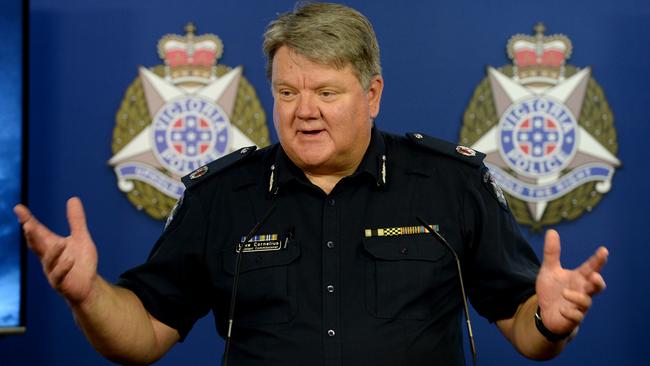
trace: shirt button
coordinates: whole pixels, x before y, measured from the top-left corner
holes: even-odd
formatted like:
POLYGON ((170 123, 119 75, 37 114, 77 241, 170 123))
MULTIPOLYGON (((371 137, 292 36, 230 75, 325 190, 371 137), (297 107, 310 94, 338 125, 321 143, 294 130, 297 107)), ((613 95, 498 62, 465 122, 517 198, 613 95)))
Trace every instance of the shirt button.
POLYGON ((328 241, 326 244, 327 248, 332 249, 336 246, 335 245, 333 241, 328 241))
POLYGON ((328 336, 332 337, 336 335, 334 334, 336 334, 334 330, 331 329, 327 331, 328 336))
POLYGON ((328 200, 328 204, 331 206, 334 206, 335 204, 335 200, 333 198, 329 198, 328 200))
POLYGON ((333 293, 335 291, 335 287, 332 285, 328 285, 327 288, 327 290, 329 293, 333 293))

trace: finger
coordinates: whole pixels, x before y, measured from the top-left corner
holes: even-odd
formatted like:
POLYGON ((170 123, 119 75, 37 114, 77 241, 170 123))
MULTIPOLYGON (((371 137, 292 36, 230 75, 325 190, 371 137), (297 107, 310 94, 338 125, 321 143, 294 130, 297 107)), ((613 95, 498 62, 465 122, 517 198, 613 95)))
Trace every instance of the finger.
POLYGON ((585 276, 589 276, 593 272, 599 272, 607 261, 608 255, 608 250, 604 247, 600 247, 593 255, 578 268, 578 270, 581 274, 585 276))
POLYGON ((592 296, 599 293, 606 289, 606 284, 601 274, 597 272, 593 272, 589 277, 588 279, 592 286, 591 291, 589 292, 592 296))
POLYGON ((543 258, 543 266, 547 266, 551 269, 561 268, 560 259, 561 248, 560 243, 560 238, 558 232, 551 229, 546 232, 544 243, 543 258))
POLYGON ((87 234, 87 229, 86 218, 81 200, 77 197, 71 197, 67 202, 67 216, 71 232, 71 235, 87 234))
POLYGON ((563 297, 568 301, 572 303, 579 309, 583 311, 587 311, 592 305, 592 301, 591 296, 584 293, 572 290, 565 289, 563 292, 563 297))
POLYGON ((25 205, 19 204, 14 207, 14 212, 16 215, 18 219, 20 224, 22 225, 28 221, 29 221, 29 219, 33 217, 30 211, 25 205))
POLYGON ((59 259, 65 248, 63 240, 52 245, 43 256, 42 261, 43 268, 46 274, 49 274, 57 264, 59 259))
POLYGON ((561 307, 559 310, 561 315, 567 319, 568 320, 576 324, 579 324, 584 319, 585 313, 579 310, 579 309, 568 307, 561 307))
POLYGON ((71 257, 64 257, 56 267, 52 271, 48 277, 50 283, 53 288, 58 289, 61 285, 67 275, 73 267, 74 263, 71 257))
POLYGON ((44 225, 39 222, 26 206, 19 204, 14 207, 14 211, 23 228, 24 233, 29 247, 41 258, 42 258, 48 247, 61 239, 61 237, 51 231, 44 225))

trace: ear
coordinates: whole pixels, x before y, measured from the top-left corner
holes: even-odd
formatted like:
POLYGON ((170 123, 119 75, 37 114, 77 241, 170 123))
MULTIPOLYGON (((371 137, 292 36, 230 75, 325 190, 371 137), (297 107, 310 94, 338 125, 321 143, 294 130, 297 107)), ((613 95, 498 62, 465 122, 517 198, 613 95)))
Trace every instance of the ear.
POLYGON ((377 75, 372 78, 370 82, 369 88, 367 94, 370 116, 373 120, 378 115, 380 108, 381 97, 383 89, 384 83, 383 79, 381 75, 377 75))

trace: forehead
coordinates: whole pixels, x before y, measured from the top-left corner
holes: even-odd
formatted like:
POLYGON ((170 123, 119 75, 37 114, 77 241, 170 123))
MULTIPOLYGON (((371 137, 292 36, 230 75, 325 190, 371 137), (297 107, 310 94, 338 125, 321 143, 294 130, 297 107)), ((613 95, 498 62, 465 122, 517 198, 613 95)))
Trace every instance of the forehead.
POLYGON ((271 80, 273 84, 282 83, 299 80, 310 81, 320 81, 338 79, 342 79, 346 80, 352 78, 358 81, 351 64, 348 64, 341 68, 338 68, 332 65, 316 62, 283 45, 274 55, 272 66, 271 80))

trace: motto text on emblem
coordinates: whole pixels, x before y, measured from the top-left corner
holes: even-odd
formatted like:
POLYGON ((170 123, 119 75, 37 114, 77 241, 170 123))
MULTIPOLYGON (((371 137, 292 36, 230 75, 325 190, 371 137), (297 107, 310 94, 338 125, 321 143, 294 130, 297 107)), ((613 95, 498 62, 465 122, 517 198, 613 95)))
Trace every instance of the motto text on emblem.
POLYGON ((262 147, 269 144, 269 135, 264 112, 253 88, 243 76, 241 67, 231 68, 216 63, 223 50, 222 41, 214 34, 195 35, 195 27, 191 23, 186 26, 186 36, 166 35, 158 42, 158 53, 164 64, 151 68, 139 67, 139 76, 129 86, 116 117, 112 146, 113 157, 108 161, 116 173, 119 189, 124 192, 137 209, 143 210, 155 219, 164 219, 185 190, 179 178, 230 152, 245 146, 256 145, 262 147))
POLYGON ((591 76, 590 67, 580 69, 565 63, 572 53, 572 44, 565 35, 544 36, 544 26, 540 23, 535 27, 536 36, 515 35, 508 42, 507 51, 514 64, 498 68, 488 67, 487 76, 477 87, 465 112, 459 142, 487 154, 485 162, 490 169, 494 180, 507 194, 510 208, 518 221, 537 230, 564 220, 572 220, 593 209, 605 193, 609 191, 615 170, 621 164, 616 155, 618 148, 613 116, 601 88, 591 76))

